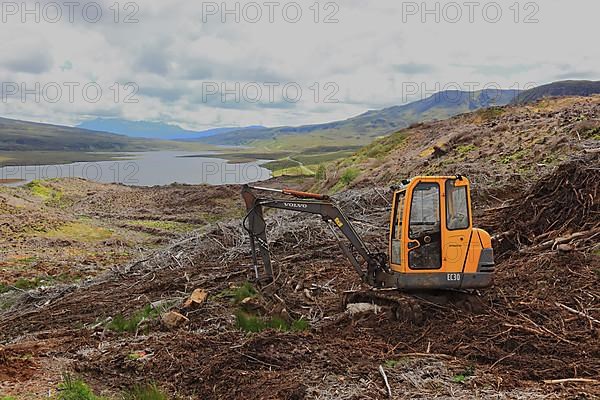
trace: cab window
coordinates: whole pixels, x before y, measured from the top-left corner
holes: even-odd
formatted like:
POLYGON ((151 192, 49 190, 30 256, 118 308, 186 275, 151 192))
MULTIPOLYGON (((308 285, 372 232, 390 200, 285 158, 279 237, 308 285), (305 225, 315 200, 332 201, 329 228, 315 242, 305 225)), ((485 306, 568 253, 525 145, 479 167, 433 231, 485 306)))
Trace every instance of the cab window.
POLYGON ((448 180, 446 183, 446 191, 447 229, 452 230, 468 229, 470 225, 469 216, 467 194, 467 186, 455 186, 455 180, 448 180))

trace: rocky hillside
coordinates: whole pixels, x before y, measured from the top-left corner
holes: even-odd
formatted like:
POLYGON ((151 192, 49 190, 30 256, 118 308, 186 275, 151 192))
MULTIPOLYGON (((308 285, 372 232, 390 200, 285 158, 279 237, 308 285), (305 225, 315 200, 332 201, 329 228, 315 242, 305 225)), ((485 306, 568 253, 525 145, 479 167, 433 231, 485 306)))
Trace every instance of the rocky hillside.
POLYGON ((517 104, 523 104, 535 102, 543 98, 565 96, 590 96, 596 94, 600 94, 600 81, 568 80, 570 81, 563 81, 555 82, 537 87, 521 92, 514 102, 517 104))
POLYGON ((390 184, 414 175, 461 174, 468 176, 475 185, 482 184, 492 189, 487 195, 491 196, 503 190, 520 190, 519 185, 549 171, 560 162, 579 152, 591 152, 600 147, 600 95, 587 98, 577 97, 546 99, 527 105, 513 105, 482 110, 438 122, 418 124, 376 141, 360 150, 351 157, 340 161, 329 167, 325 179, 319 184, 320 188, 338 191, 346 186, 355 187, 390 184))

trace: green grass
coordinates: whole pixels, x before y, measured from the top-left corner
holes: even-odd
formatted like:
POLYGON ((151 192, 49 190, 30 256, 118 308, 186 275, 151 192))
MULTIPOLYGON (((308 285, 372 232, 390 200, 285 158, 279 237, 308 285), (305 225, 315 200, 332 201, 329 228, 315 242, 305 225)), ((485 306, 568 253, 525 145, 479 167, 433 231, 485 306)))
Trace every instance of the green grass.
POLYGON ((227 297, 232 299, 236 303, 240 302, 247 298, 251 298, 256 297, 258 293, 251 283, 246 282, 240 286, 227 289, 222 292, 217 296, 222 297, 227 297))
POLYGON ((26 185, 26 188, 29 189, 32 194, 44 200, 44 202, 50 205, 56 205, 60 204, 63 196, 62 192, 51 187, 47 186, 46 182, 39 180, 34 180, 26 185))
POLYGON ((6 293, 12 290, 18 289, 23 290, 29 290, 34 289, 42 285, 45 281, 43 278, 37 277, 29 279, 25 278, 20 278, 15 282, 12 285, 0 284, 0 293, 6 293))
POLYGON ((322 181, 326 180, 326 168, 324 164, 319 164, 317 167, 315 174, 315 180, 319 182, 322 181))
POLYGON ((273 176, 316 176, 318 168, 324 164, 342 159, 353 154, 355 150, 354 148, 340 150, 336 147, 330 149, 334 151, 326 151, 316 148, 309 148, 297 154, 287 156, 277 160, 262 165, 273 172, 273 176))
POLYGON ((348 186, 352 182, 359 176, 361 172, 358 168, 352 167, 345 169, 337 183, 331 188, 331 192, 334 193, 338 192, 348 186))
POLYGON ((134 313, 128 317, 126 317, 121 314, 116 315, 107 325, 107 329, 112 331, 121 333, 126 332, 133 333, 137 331, 144 321, 152 320, 159 317, 162 311, 166 311, 166 309, 159 309, 155 308, 151 305, 147 305, 145 308, 134 313))
POLYGON ((155 384, 151 384, 143 385, 139 386, 135 386, 123 395, 124 400, 168 400, 168 396, 155 384))
POLYGON ((458 374, 453 377, 453 382, 460 383, 464 383, 467 379, 468 378, 474 375, 475 371, 475 367, 472 365, 468 367, 465 370, 458 374))
POLYGON ((483 119, 487 121, 488 120, 494 119, 504 114, 505 112, 506 111, 502 108, 498 107, 489 107, 489 108, 477 111, 477 112, 481 117, 483 119))
POLYGON ((356 168, 347 168, 342 174, 340 178, 340 182, 341 182, 346 186, 348 185, 356 179, 360 174, 360 170, 356 168))
POLYGON ((369 158, 383 159, 398 147, 405 143, 407 137, 406 130, 401 130, 403 131, 396 132, 390 135, 376 140, 363 148, 356 153, 355 156, 348 160, 351 164, 369 158))
POLYGON ((55 230, 49 231, 44 235, 49 238, 70 240, 82 242, 99 242, 107 240, 111 238, 113 234, 111 230, 93 225, 83 218, 81 220, 65 224, 55 230))
POLYGON ((522 149, 508 156, 503 157, 500 161, 504 164, 508 164, 512 162, 517 161, 522 159, 527 155, 528 151, 527 149, 522 149))
POLYGON ((401 357, 401 358, 397 360, 393 359, 387 360, 384 362, 384 366, 388 368, 393 369, 400 365, 405 365, 411 361, 408 357, 401 357))
POLYGON ((272 161, 262 165, 263 167, 268 169, 274 172, 298 166, 298 163, 293 161, 288 158, 284 158, 286 159, 281 159, 274 161, 272 161))
POLYGON ((278 317, 266 318, 252 315, 240 310, 235 313, 236 319, 236 327, 245 332, 256 333, 269 329, 276 330, 283 332, 300 332, 308 330, 310 326, 309 322, 303 319, 295 320, 288 324, 284 319, 278 317))
POLYGON ((58 393, 55 400, 101 400, 104 398, 95 395, 93 391, 83 380, 73 378, 70 374, 66 373, 63 376, 63 382, 59 383, 58 388, 58 393))
POLYGON ((165 231, 180 233, 184 233, 189 232, 195 229, 195 226, 191 224, 174 221, 154 220, 132 220, 127 223, 136 226, 140 226, 153 229, 157 229, 165 231))
POLYGON ((284 176, 305 176, 311 177, 315 175, 315 172, 311 168, 311 166, 299 165, 295 165, 297 166, 277 170, 272 173, 273 177, 284 176))
POLYGON ((461 155, 464 155, 469 153, 477 148, 474 144, 471 144, 467 145, 462 145, 456 148, 457 152, 461 155))
POLYGON ((17 264, 25 265, 29 265, 38 261, 37 257, 33 256, 29 256, 31 257, 17 258, 15 258, 11 259, 11 261, 17 264))

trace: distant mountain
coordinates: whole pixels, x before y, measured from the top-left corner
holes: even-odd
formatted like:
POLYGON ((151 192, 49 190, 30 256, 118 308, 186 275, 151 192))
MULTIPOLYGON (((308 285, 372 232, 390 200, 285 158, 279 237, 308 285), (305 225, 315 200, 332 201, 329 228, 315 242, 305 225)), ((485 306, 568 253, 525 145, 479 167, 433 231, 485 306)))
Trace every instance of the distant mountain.
POLYGON ((351 145, 363 145, 378 137, 408 126, 414 123, 445 119, 455 115, 488 107, 506 105, 513 101, 519 94, 519 90, 505 90, 490 89, 475 92, 455 91, 445 91, 437 93, 425 99, 399 106, 395 106, 379 110, 370 111, 349 119, 329 123, 292 127, 286 126, 282 127, 255 129, 243 129, 200 139, 202 142, 215 145, 249 145, 264 144, 268 141, 276 140, 276 147, 294 146, 305 147, 313 142, 315 146, 340 144, 351 145))
MULTIPOLYGON (((355 177, 350 186, 362 187, 387 186, 404 178, 423 174, 434 175, 454 175, 458 173, 468 174, 469 178, 478 181, 485 181, 492 170, 497 182, 513 185, 510 178, 517 171, 522 177, 537 177, 553 170, 565 160, 585 153, 590 142, 600 143, 597 133, 598 122, 592 122, 600 112, 600 97, 589 99, 574 97, 563 97, 535 103, 536 109, 547 112, 532 112, 527 105, 513 105, 463 114, 446 120, 416 125, 381 138, 358 150, 355 154, 346 156, 329 165, 323 176, 327 177, 315 190, 325 192, 335 187, 340 188, 340 177, 351 168, 355 177), (574 121, 588 121, 578 130, 582 141, 573 141, 573 129, 571 125, 565 125, 563 120, 565 113, 574 121), (528 140, 523 140, 524 135, 518 132, 527 132, 528 140)), ((491 201, 487 193, 480 193, 479 199, 484 202, 491 201)), ((498 186, 496 194, 506 192, 498 186)))
POLYGON ((534 102, 545 97, 568 96, 589 96, 595 94, 600 94, 600 81, 568 80, 570 81, 561 81, 552 83, 521 92, 521 93, 514 101, 515 104, 522 104, 534 102))
POLYGON ((100 152, 111 151, 141 151, 160 148, 160 142, 153 143, 147 140, 135 139, 120 135, 109 133, 98 132, 77 128, 0 118, 0 151, 57 151, 100 152))
POLYGON ((96 131, 113 133, 131 137, 166 140, 182 140, 187 141, 236 131, 242 129, 252 129, 257 127, 234 127, 218 128, 202 131, 193 131, 184 129, 177 125, 157 122, 132 121, 115 118, 97 118, 93 120, 86 121, 78 125, 79 128, 96 131))

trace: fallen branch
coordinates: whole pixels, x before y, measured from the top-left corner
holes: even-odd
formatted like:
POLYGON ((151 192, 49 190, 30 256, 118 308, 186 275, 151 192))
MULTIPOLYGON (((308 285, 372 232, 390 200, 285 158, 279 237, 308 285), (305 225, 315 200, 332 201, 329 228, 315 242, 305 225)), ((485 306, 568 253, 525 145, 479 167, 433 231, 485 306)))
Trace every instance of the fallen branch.
POLYGON ((553 384, 572 383, 570 382, 577 383, 587 383, 596 384, 600 383, 599 381, 594 379, 578 378, 567 378, 563 379, 545 380, 543 382, 547 384, 553 384))
POLYGON ((384 370, 382 365, 379 365, 379 371, 383 378, 386 387, 387 389, 388 395, 391 399, 393 396, 392 391, 386 374, 384 370))
POLYGON ((600 321, 590 316, 585 313, 572 308, 558 302, 554 303, 560 307, 561 307, 570 312, 584 317, 595 323, 600 324, 600 321))

